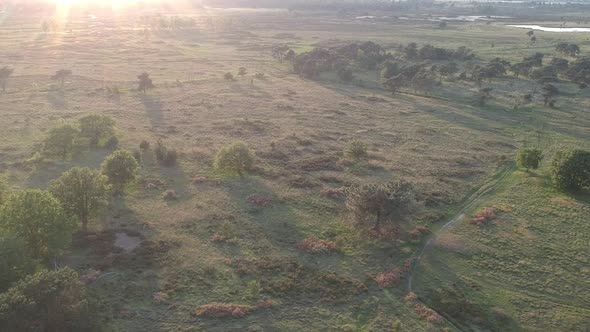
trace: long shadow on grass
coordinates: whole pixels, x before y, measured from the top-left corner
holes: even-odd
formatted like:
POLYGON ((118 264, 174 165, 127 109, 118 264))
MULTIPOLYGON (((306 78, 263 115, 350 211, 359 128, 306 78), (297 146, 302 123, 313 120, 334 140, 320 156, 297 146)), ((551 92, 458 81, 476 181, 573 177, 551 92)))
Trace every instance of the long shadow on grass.
POLYGON ((142 94, 139 98, 144 106, 147 115, 149 119, 152 126, 156 127, 164 125, 163 109, 163 105, 160 99, 147 94, 142 94))

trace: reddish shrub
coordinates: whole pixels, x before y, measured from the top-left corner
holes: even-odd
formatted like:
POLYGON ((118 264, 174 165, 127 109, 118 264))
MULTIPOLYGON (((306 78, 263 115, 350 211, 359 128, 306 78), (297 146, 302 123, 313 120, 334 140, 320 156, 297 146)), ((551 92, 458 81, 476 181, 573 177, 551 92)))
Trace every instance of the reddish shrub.
POLYGON ((196 310, 196 314, 199 316, 222 317, 229 317, 227 316, 236 317, 243 317, 254 309, 250 306, 233 304, 217 303, 212 303, 208 304, 199 306, 196 310))
POLYGON ((492 208, 484 208, 474 216, 470 222, 470 224, 481 226, 487 223, 495 218, 495 210, 492 208))
POLYGON ((265 300, 260 300, 256 305, 257 308, 269 308, 273 306, 274 306, 274 301, 270 299, 263 299, 265 300))
POLYGON ((212 242, 225 242, 226 240, 226 238, 221 235, 216 233, 216 234, 213 235, 211 239, 212 242))
POLYGON ((248 203, 257 207, 266 207, 272 205, 272 199, 258 195, 252 195, 247 198, 248 203))
POLYGON ((169 302, 169 296, 167 293, 161 292, 156 292, 153 296, 153 298, 154 302, 159 303, 165 303, 169 302))
POLYGON ((434 324, 441 323, 443 320, 441 316, 433 310, 429 308, 422 304, 416 304, 414 308, 415 312, 424 319, 429 322, 434 324))
POLYGON ((418 297, 417 296, 414 292, 409 292, 404 298, 405 301, 408 302, 412 302, 416 301, 418 297))
POLYGON ((345 193, 343 189, 339 188, 326 188, 321 191, 321 195, 328 198, 335 199, 339 199, 344 197, 345 195, 345 193))
POLYGON ((398 268, 393 269, 393 270, 381 273, 376 276, 375 279, 380 288, 387 288, 400 281, 402 277, 402 276, 398 268))
POLYGON ((335 242, 327 240, 321 240, 314 237, 310 237, 299 243, 295 245, 296 248, 302 251, 310 253, 322 253, 333 252, 337 250, 335 242))
POLYGON ((207 177, 201 176, 195 176, 192 180, 193 185, 205 183, 208 181, 207 177))
POLYGON ((409 236, 410 235, 412 239, 418 239, 424 235, 424 234, 428 234, 430 232, 428 228, 420 225, 421 226, 416 226, 413 230, 409 232, 409 236))

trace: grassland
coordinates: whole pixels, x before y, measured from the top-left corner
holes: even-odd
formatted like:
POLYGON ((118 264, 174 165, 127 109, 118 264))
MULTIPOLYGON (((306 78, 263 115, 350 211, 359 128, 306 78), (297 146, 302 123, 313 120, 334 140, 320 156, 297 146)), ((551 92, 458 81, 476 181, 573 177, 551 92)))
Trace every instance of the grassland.
POLYGON ((272 45, 286 42, 299 52, 330 43, 371 40, 392 47, 410 42, 472 48, 483 60, 498 56, 514 61, 538 51, 552 54, 557 41, 577 42, 586 56, 590 51, 585 35, 536 32, 538 42, 530 46, 524 30, 503 27, 504 22, 450 23, 447 29, 437 29, 429 21, 366 22, 323 13, 291 15, 286 11, 207 11, 191 13, 199 21, 199 29, 143 31, 137 16, 98 15, 96 21, 76 16, 61 31, 44 34, 39 27, 45 17, 11 16, 0 25, 0 57, 16 70, 0 103, 2 135, 0 161, 13 189, 24 187, 45 188, 49 181, 74 166, 98 167, 108 150, 81 151, 69 161, 46 160, 32 168, 25 162, 42 141, 46 131, 61 119, 73 121, 88 113, 101 113, 115 118, 122 147, 135 149, 143 139, 154 143, 158 138, 182 151, 177 168, 158 166, 150 152, 145 154, 139 182, 91 225, 97 236, 93 241, 78 241, 61 262, 84 272, 91 268, 109 274, 90 286, 100 303, 107 330, 122 331, 388 331, 400 320, 403 331, 437 331, 443 328, 474 330, 486 325, 446 313, 432 293, 445 285, 457 285, 466 299, 482 310, 482 319, 506 317, 505 330, 583 331, 589 325, 588 197, 567 197, 551 189, 543 169, 530 175, 517 170, 492 193, 483 197, 476 208, 495 206, 501 213, 493 225, 482 229, 462 221, 439 235, 435 246, 416 267, 414 285, 420 299, 448 319, 438 325, 427 322, 403 298, 407 290, 403 282, 389 289, 378 288, 374 276, 400 266, 421 249, 427 239, 411 240, 406 234, 418 224, 435 230, 461 206, 461 202, 511 159, 517 146, 535 143, 538 137, 550 138, 554 147, 590 144, 588 94, 567 82, 558 85, 565 94, 554 110, 537 101, 527 108, 512 110, 509 93, 530 90, 534 83, 509 77, 492 81, 496 97, 485 107, 474 106, 472 96, 477 87, 446 82, 429 97, 406 93, 392 96, 381 89, 376 72, 358 72, 368 84, 363 87, 340 83, 328 78, 315 81, 301 79, 271 57, 272 45), (350 226, 342 200, 322 196, 323 190, 368 181, 379 182, 401 176, 415 183, 425 204, 421 212, 403 226, 398 241, 371 240, 350 226), (213 159, 218 148, 240 139, 257 151, 256 172, 244 178, 223 176, 212 170, 213 159), (232 303, 256 308, 244 317, 214 318, 195 315, 197 307, 212 303, 232 303), (342 163, 344 147, 356 138, 369 144, 370 165, 359 169, 342 163), (310 236, 336 242, 339 251, 331 254, 304 254, 294 246, 310 236), (128 254, 113 245, 115 233, 123 232, 140 237, 143 244, 128 254), (144 95, 136 90, 135 77, 143 71, 149 71, 157 88, 144 95), (74 71, 63 90, 48 77, 62 67, 74 71), (222 74, 246 66, 250 75, 232 82, 223 81, 222 74), (273 201, 263 208, 248 202, 253 195, 273 201), (163 191, 173 188, 180 197, 174 201, 162 200, 163 191), (105 88, 119 87, 121 95, 110 97, 105 88), (255 71, 265 73, 265 80, 250 80, 255 71), (272 300, 271 306, 256 305, 263 299, 272 300), (229 241, 211 240, 220 233, 229 241))

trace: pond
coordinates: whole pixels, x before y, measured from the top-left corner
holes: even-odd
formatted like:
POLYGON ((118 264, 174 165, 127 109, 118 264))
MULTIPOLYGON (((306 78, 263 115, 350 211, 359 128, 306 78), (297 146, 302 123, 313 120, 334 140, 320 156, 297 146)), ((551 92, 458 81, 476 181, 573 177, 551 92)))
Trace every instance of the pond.
POLYGON ((140 238, 136 236, 131 236, 126 233, 122 232, 118 232, 120 233, 116 233, 116 237, 114 245, 117 247, 121 248, 127 252, 131 252, 132 251, 137 247, 138 247, 141 242, 140 238))
POLYGON ((519 28, 532 30, 536 30, 548 32, 590 32, 590 28, 586 27, 573 28, 559 27, 547 27, 536 25, 506 25, 509 27, 519 28))

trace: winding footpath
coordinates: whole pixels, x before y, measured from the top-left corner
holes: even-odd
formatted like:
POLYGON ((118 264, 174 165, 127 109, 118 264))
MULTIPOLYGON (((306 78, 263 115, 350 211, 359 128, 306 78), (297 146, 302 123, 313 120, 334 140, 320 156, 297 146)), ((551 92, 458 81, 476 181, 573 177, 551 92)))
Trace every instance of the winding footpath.
POLYGON ((415 271, 417 266, 425 255, 430 251, 439 235, 447 229, 450 228, 465 218, 465 213, 481 202, 485 197, 502 183, 516 170, 516 166, 514 163, 510 163, 499 170, 495 176, 486 182, 476 191, 464 200, 460 206, 460 210, 437 231, 433 233, 415 258, 408 276, 408 281, 407 288, 410 293, 413 289, 413 278, 416 274, 415 271))

